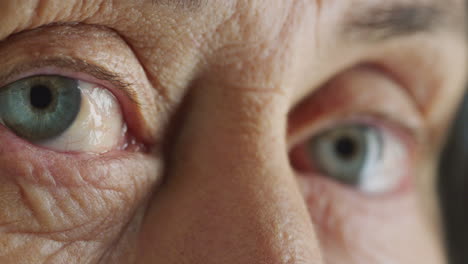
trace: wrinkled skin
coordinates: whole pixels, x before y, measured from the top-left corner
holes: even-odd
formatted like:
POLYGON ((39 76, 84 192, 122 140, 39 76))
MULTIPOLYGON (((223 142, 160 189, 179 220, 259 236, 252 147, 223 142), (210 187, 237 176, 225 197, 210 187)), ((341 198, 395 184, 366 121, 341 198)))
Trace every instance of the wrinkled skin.
POLYGON ((0 7, 1 68, 6 72, 20 62, 59 56, 80 59, 104 68, 127 81, 135 101, 121 99, 125 118, 132 134, 145 145, 146 149, 116 150, 101 154, 68 154, 42 148, 18 138, 5 127, 0 128, 0 263, 225 263, 360 263, 422 263, 433 264, 444 263, 432 181, 439 152, 456 104, 461 98, 465 76, 464 8, 462 1, 416 0, 384 0, 389 3, 444 3, 451 13, 444 26, 427 32, 377 40, 363 33, 347 35, 339 28, 363 5, 385 2, 368 0, 232 0, 182 1, 66 0, 1 0, 0 7), (291 165, 289 152, 297 142, 304 140, 304 128, 319 129, 323 120, 339 120, 343 113, 377 113, 388 111, 395 122, 410 127, 418 139, 411 146, 411 159, 407 159, 412 184, 402 190, 383 195, 367 195, 322 176, 300 173, 291 165), (384 66, 384 71, 359 66, 368 63, 384 66), (324 104, 319 113, 313 107, 319 103, 324 104), (309 102, 309 106, 297 107, 299 102, 309 102), (402 82, 392 82, 392 74, 402 82))

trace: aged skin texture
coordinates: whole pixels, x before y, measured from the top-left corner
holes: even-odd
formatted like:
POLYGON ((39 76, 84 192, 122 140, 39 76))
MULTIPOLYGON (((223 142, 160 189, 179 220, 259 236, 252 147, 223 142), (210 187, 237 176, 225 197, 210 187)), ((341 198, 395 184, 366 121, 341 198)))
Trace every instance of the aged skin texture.
POLYGON ((0 263, 173 263, 364 264, 444 263, 436 206, 433 196, 435 165, 451 119, 463 92, 466 71, 465 8, 461 0, 92 0, 1 0, 0 5, 0 98, 0 171, 0 263), (36 123, 55 128, 60 124, 68 128, 62 133, 38 138, 36 123), (64 118, 38 119, 58 113, 57 117, 76 116, 72 125, 59 123, 64 118), (15 122, 26 116, 31 120, 22 124, 15 122), (82 97, 69 97, 78 90, 82 97))

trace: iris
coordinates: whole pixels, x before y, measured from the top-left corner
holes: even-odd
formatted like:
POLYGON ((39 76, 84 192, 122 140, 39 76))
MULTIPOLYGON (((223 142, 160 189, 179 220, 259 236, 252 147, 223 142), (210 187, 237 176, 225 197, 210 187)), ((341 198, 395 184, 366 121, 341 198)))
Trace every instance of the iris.
POLYGON ((79 81, 74 79, 53 75, 39 75, 22 79, 1 88, 0 89, 0 121, 6 126, 19 136, 27 140, 34 141, 40 141, 54 138, 58 136, 68 129, 73 123, 80 111, 81 105, 81 92, 79 88, 79 81))
POLYGON ((356 124, 354 125, 344 125, 331 129, 312 139, 309 143, 309 151, 315 161, 316 165, 321 172, 327 176, 346 184, 355 185, 359 185, 363 179, 367 169, 379 161, 382 148, 382 141, 378 129, 363 125, 356 124))

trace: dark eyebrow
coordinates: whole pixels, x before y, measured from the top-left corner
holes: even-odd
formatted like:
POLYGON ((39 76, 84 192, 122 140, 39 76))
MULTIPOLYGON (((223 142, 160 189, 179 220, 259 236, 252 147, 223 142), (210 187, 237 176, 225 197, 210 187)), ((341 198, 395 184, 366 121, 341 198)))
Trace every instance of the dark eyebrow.
POLYGON ((363 38, 369 40, 381 40, 427 32, 431 32, 444 23, 443 18, 448 15, 440 7, 435 5, 412 3, 402 4, 398 4, 389 4, 364 8, 357 7, 353 9, 357 12, 351 15, 349 19, 347 19, 343 28, 343 33, 349 36, 363 38))
POLYGON ((204 5, 205 4, 206 4, 205 0, 150 0, 152 4, 167 5, 176 7, 178 9, 198 9, 204 5))

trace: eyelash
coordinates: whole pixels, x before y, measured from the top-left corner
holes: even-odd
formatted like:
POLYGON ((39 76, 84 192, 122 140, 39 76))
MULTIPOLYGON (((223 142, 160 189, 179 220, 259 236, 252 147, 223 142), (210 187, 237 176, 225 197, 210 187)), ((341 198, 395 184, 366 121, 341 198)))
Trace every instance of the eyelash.
POLYGON ((92 75, 84 72, 78 72, 64 68, 60 68, 52 66, 47 66, 45 67, 30 69, 23 73, 17 74, 0 86, 3 87, 11 83, 27 78, 40 75, 55 75, 73 79, 84 82, 90 83, 99 86, 99 87, 108 91, 115 97, 123 115, 122 117, 125 124, 126 124, 125 129, 124 141, 120 149, 121 150, 136 152, 146 152, 148 149, 146 145, 141 140, 136 137, 132 126, 135 122, 135 120, 128 121, 129 114, 139 110, 132 109, 140 106, 134 102, 134 101, 122 92, 123 87, 116 87, 105 80, 99 79, 92 75))
MULTIPOLYGON (((322 173, 309 162, 313 162, 313 156, 304 156, 305 142, 315 142, 321 134, 343 126, 347 124, 362 125, 373 128, 390 138, 383 138, 400 145, 404 152, 404 159, 398 158, 393 158, 401 155, 394 155, 398 149, 384 147, 384 151, 389 150, 388 154, 368 164, 378 164, 369 170, 362 179, 372 178, 372 171, 380 172, 376 175, 388 175, 382 169, 389 168, 389 164, 406 164, 415 159, 417 148, 423 141, 425 137, 423 120, 413 101, 402 86, 384 71, 368 66, 358 66, 349 69, 335 76, 316 91, 293 108, 288 116, 288 147, 291 165, 298 175, 302 175, 306 177, 315 176, 322 173)), ((394 187, 398 189, 387 194, 391 195, 411 190, 412 180, 412 167, 417 164, 411 163, 406 170, 388 172, 391 177, 387 179, 397 179, 393 176, 400 175, 404 176, 401 188, 394 187)), ((368 186, 374 186, 375 181, 371 179, 368 186)), ((360 152, 359 157, 371 157, 360 152)), ((389 181, 384 179, 382 183, 389 181)), ((347 170, 346 167, 340 167, 347 170)))
MULTIPOLYGON (((295 139, 295 143, 291 145, 289 153, 291 165, 297 173, 305 177, 312 177, 319 176, 324 177, 315 165, 308 160, 304 143, 318 135, 323 131, 326 131, 335 127, 346 125, 362 125, 376 128, 377 130, 396 138, 400 141, 403 147, 407 151, 409 159, 406 164, 411 164, 414 155, 416 144, 414 137, 409 130, 387 117, 380 115, 358 114, 353 114, 352 116, 343 118, 329 122, 325 125, 313 128, 310 130, 305 129, 301 133, 303 135, 295 139)), ((398 188, 389 193, 384 193, 383 196, 390 196, 397 195, 409 191, 412 187, 412 173, 409 169, 403 176, 398 188)), ((353 189, 351 186, 344 186, 342 188, 353 189)), ((357 189, 356 193, 360 193, 357 189)))

